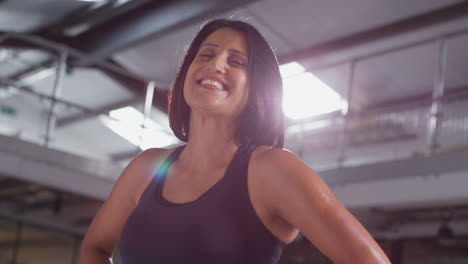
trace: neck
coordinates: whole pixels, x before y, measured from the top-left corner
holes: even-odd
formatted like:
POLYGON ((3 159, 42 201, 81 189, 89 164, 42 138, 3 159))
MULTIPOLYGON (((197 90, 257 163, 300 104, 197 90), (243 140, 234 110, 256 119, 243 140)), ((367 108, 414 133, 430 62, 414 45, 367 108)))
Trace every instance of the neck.
POLYGON ((181 165, 193 171, 199 171, 210 170, 218 168, 225 168, 226 166, 231 160, 239 145, 235 137, 236 128, 234 120, 228 120, 225 118, 209 117, 192 112, 190 119, 189 138, 186 146, 180 157, 181 165))

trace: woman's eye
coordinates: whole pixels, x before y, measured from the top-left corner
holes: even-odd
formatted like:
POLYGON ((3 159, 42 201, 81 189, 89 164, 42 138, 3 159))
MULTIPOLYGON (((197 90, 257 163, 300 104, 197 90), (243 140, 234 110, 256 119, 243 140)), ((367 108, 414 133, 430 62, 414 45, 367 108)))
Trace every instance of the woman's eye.
POLYGON ((233 65, 235 66, 239 66, 244 67, 245 65, 245 63, 244 62, 240 60, 236 60, 232 59, 233 60, 230 60, 233 65))
POLYGON ((205 53, 203 54, 198 55, 202 58, 207 59, 208 59, 212 57, 213 57, 213 55, 205 53))

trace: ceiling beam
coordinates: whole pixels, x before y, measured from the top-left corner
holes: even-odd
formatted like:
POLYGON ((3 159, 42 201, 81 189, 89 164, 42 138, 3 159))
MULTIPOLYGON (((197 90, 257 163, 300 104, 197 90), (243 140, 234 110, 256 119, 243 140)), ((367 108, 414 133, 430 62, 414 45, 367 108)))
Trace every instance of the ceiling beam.
MULTIPOLYGON (((255 0, 240 0, 225 2, 210 0, 192 1, 184 0, 176 1, 151 1, 130 10, 126 13, 116 16, 109 20, 97 25, 84 33, 72 38, 63 36, 55 37, 46 32, 37 32, 50 41, 56 42, 89 55, 84 58, 71 57, 69 67, 95 67, 112 79, 132 91, 139 96, 145 96, 147 84, 146 80, 131 77, 100 66, 98 62, 104 62, 112 64, 118 68, 124 68, 111 59, 106 59, 115 52, 136 44, 151 37, 158 37, 183 27, 187 26, 196 21, 200 21, 205 18, 252 2, 255 0)), ((153 101, 153 106, 166 113, 168 104, 167 92, 156 89, 153 101)), ((94 114, 98 114, 108 110, 107 106, 95 111, 85 113, 66 120, 59 121, 59 126, 90 117, 94 114)), ((7 45, 29 46, 28 42, 21 39, 8 38, 2 44, 7 45)), ((12 77, 17 81, 22 77, 36 72, 36 67, 31 67, 25 71, 12 77)), ((55 60, 50 60, 36 66, 42 70, 47 66, 53 67, 55 60)))
POLYGON ((6 219, 10 221, 24 223, 30 226, 53 231, 66 233, 72 235, 78 236, 79 238, 83 237, 86 232, 87 227, 75 227, 68 223, 66 223, 55 218, 49 217, 47 218, 43 217, 39 217, 36 215, 28 215, 10 212, 4 210, 0 210, 0 219, 6 219))
POLYGON ((0 175, 4 175, 9 177, 44 186, 57 190, 73 193, 101 200, 105 200, 110 192, 116 179, 123 169, 120 165, 107 163, 88 159, 59 151, 42 147, 35 144, 12 138, 0 135, 0 169, 0 175))
POLYGON ((57 51, 52 47, 42 47, 38 45, 25 40, 12 37, 11 37, 9 32, 1 31, 0 32, 0 47, 5 48, 17 50, 33 50, 38 49, 49 52, 54 53, 57 51))
POLYGON ((98 25, 77 36, 72 38, 56 39, 56 40, 76 49, 88 54, 92 54, 91 59, 97 61, 106 58, 115 53, 122 50, 135 45, 151 38, 160 37, 176 30, 193 24, 209 17, 236 8, 240 7, 252 2, 254 0, 235 0, 231 1, 203 0, 197 1, 185 0, 167 1, 151 1, 132 10, 98 25))
POLYGON ((136 97, 116 103, 104 106, 97 109, 91 110, 87 112, 81 113, 68 117, 62 118, 57 120, 56 125, 57 129, 65 127, 74 123, 92 118, 102 114, 106 114, 107 115, 110 111, 124 107, 136 104, 143 102, 143 98, 137 95, 136 97))
MULTIPOLYGON (((405 96, 401 98, 397 99, 390 100, 377 102, 364 106, 362 110, 360 110, 360 114, 366 115, 367 113, 371 114, 375 114, 377 112, 389 112, 397 110, 409 109, 413 109, 427 107, 431 106, 432 102, 433 102, 432 91, 417 95, 409 96, 405 96)), ((466 100, 468 97, 468 85, 459 86, 449 87, 445 88, 446 90, 441 98, 442 102, 448 104, 461 100, 466 100)))
POLYGON ((105 1, 95 2, 72 11, 71 13, 66 16, 60 21, 56 21, 52 24, 41 25, 41 27, 35 29, 32 33, 44 36, 53 35, 77 35, 88 29, 94 26, 102 23, 122 14, 130 11, 152 0, 147 0, 129 1, 123 4, 119 4, 120 1, 116 0, 107 0, 105 1))
MULTIPOLYGON (((106 69, 98 68, 100 70, 108 77, 115 81, 124 87, 125 87, 134 93, 138 96, 141 96, 141 98, 145 98, 148 85, 148 83, 146 80, 134 78, 120 74, 114 71, 106 69)), ((166 114, 168 111, 168 91, 164 91, 159 88, 161 87, 156 87, 154 90, 152 105, 166 114)), ((107 60, 111 63, 115 65, 120 68, 124 68, 112 60, 107 60)))
MULTIPOLYGON (((80 63, 79 67, 93 67, 124 87, 131 91, 139 97, 144 98, 146 92, 147 82, 144 78, 129 72, 122 66, 111 59, 107 59, 96 62, 84 59, 87 63, 80 62, 79 52, 73 49, 67 48, 71 51, 76 51, 72 54, 77 58, 72 61, 67 61, 67 70, 71 70, 75 67, 78 67, 72 63, 80 63)), ((33 91, 25 86, 24 87, 19 84, 24 79, 49 70, 56 67, 56 59, 52 58, 51 59, 38 63, 0 80, 4 82, 11 81, 16 82, 15 86, 24 90, 33 91)), ((34 48, 44 48, 51 51, 56 52, 63 44, 44 39, 40 45, 25 40, 28 39, 27 34, 25 38, 18 38, 15 36, 10 36, 7 40, 18 40, 35 45, 34 48)), ((156 88, 153 103, 154 106, 167 114, 167 91, 161 91, 156 88)), ((82 107, 77 108, 84 110, 82 114, 84 119, 85 118, 91 117, 90 112, 82 107)), ((82 118, 78 116, 74 117, 78 120, 82 118)), ((93 112, 99 114, 99 110, 93 112)), ((39 37, 33 37, 37 39, 39 37)))
POLYGON ((51 102, 55 101, 60 104, 64 105, 68 107, 71 107, 83 112, 83 113, 87 113, 91 111, 86 107, 80 105, 70 101, 58 98, 54 98, 54 97, 48 94, 40 92, 37 91, 30 86, 26 85, 22 85, 21 83, 8 80, 4 80, 3 78, 0 78, 0 85, 4 85, 11 86, 17 88, 19 92, 30 94, 37 97, 41 99, 44 99, 51 102))
POLYGON ((466 161, 468 160, 468 149, 464 149, 453 151, 445 151, 441 149, 433 155, 423 155, 416 157, 379 162, 368 164, 342 168, 338 168, 322 171, 319 174, 323 177, 327 184, 332 185, 340 184, 340 185, 365 181, 371 181, 388 179, 407 178, 413 176, 423 176, 440 175, 446 173, 451 173, 468 170, 468 165, 466 161))
POLYGON ((58 62, 54 59, 48 59, 50 60, 43 61, 39 63, 34 64, 20 71, 19 71, 12 75, 7 78, 8 80, 15 81, 19 81, 32 75, 34 75, 49 69, 51 68, 55 68, 58 62))
POLYGON ((361 45, 400 35, 409 32, 423 29, 428 27, 462 18, 468 16, 468 1, 464 1, 405 19, 378 27, 363 31, 319 44, 297 50, 291 53, 283 55, 278 58, 280 64, 327 55, 335 52, 361 45))
MULTIPOLYGON (((316 171, 332 189, 338 198, 344 201, 345 205, 360 207, 397 203, 401 206, 420 203, 424 201, 432 203, 450 201, 454 199, 468 199, 465 187, 468 181, 465 174, 468 169, 468 148, 437 153, 427 156, 411 157, 395 160, 316 171), (449 191, 431 192, 437 186, 449 191), (400 192, 399 188, 406 190, 404 196, 394 194, 400 192), (368 189, 373 185, 376 189, 368 189), (368 190, 368 194, 362 191, 368 190)), ((105 200, 108 196, 115 181, 123 168, 114 163, 107 163, 89 160, 78 156, 38 146, 34 144, 7 137, 0 136, 0 174, 34 183, 65 192, 69 192, 101 200, 105 200)))

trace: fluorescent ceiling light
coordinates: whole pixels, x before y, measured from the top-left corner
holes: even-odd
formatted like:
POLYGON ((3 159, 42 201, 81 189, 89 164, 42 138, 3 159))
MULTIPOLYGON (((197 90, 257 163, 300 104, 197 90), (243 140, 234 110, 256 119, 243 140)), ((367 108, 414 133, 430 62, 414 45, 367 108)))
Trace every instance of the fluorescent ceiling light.
MULTIPOLYGON (((131 1, 132 0, 117 0, 115 4, 117 6, 124 4, 131 1)), ((109 0, 79 0, 77 1, 88 2, 102 2, 104 1, 105 2, 109 0)))
POLYGON ((25 85, 31 85, 39 81, 55 74, 56 74, 56 70, 55 67, 51 67, 47 68, 44 68, 30 74, 23 78, 19 80, 20 82, 21 83, 25 85))
POLYGON ((279 66, 283 81, 283 101, 282 105, 285 115, 294 119, 298 119, 315 116, 335 111, 342 109, 344 103, 340 95, 319 79, 310 72, 306 72, 303 66, 296 62, 292 62, 284 65, 279 66))
POLYGON ((16 126, 8 124, 7 124, 4 122, 0 122, 0 135, 12 136, 16 136, 20 134, 20 130, 16 126))
POLYGON ((116 4, 116 6, 119 6, 125 4, 130 1, 132 0, 118 0, 116 4))
POLYGON ((179 140, 174 136, 167 133, 163 127, 150 119, 144 120, 144 116, 141 112, 130 106, 129 106, 115 110, 109 112, 109 116, 101 116, 101 121, 110 129, 131 143, 139 147, 143 150, 150 148, 164 148, 179 143, 179 140))
MULTIPOLYGON (((3 100, 8 98, 12 96, 17 94, 18 92, 18 88, 15 87, 10 85, 4 86, 0 85, 0 100, 3 100)), ((0 104, 0 109, 2 109, 2 107, 0 104)))

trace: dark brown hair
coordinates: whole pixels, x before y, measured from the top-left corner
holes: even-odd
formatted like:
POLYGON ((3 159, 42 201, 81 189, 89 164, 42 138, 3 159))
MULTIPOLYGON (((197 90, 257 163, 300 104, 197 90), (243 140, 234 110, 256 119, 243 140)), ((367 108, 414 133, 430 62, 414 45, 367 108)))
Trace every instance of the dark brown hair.
POLYGON ((187 142, 189 133, 190 109, 184 98, 183 87, 188 69, 196 55, 202 42, 212 33, 221 28, 228 27, 239 31, 245 34, 247 40, 248 54, 248 60, 249 92, 247 105, 239 117, 238 129, 236 135, 241 144, 265 145, 280 148, 284 146, 284 119, 281 106, 282 100, 282 82, 276 57, 270 46, 258 31, 250 24, 240 21, 224 19, 217 19, 205 24, 195 37, 187 52, 169 93, 169 116, 170 126, 176 136, 181 140, 187 142))

